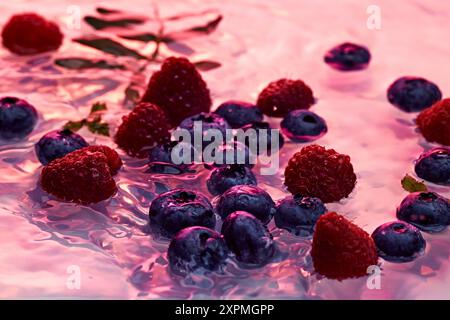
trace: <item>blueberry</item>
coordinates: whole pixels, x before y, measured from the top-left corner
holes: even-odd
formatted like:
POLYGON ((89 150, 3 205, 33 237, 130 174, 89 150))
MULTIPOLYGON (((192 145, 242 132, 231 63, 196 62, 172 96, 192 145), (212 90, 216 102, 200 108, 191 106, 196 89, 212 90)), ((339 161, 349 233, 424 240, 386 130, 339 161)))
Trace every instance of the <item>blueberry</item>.
POLYGON ((148 172, 166 174, 181 174, 187 172, 197 157, 194 147, 190 144, 185 142, 170 141, 154 147, 149 152, 149 168, 148 172))
POLYGON ((353 71, 365 69, 368 65, 371 59, 371 55, 369 51, 366 47, 359 45, 351 43, 343 43, 329 50, 324 57, 324 61, 330 66, 335 69, 342 71, 353 71))
POLYGON ((450 185, 450 148, 439 147, 431 150, 422 154, 417 161, 415 165, 415 171, 418 176, 423 179, 437 184, 450 185))
POLYGON ((238 211, 229 215, 223 223, 221 231, 224 237, 228 247, 234 254, 238 261, 248 265, 261 266, 269 262, 276 252, 276 247, 272 236, 261 221, 249 213, 242 211, 238 211))
POLYGON ((263 120, 263 113, 256 105, 245 102, 233 100, 231 100, 223 103, 216 109, 215 113, 219 115, 225 119, 232 128, 239 128, 245 125, 250 124, 254 122, 259 122, 263 120))
POLYGON ((71 152, 87 146, 89 145, 82 136, 67 129, 57 130, 49 132, 42 137, 35 145, 35 151, 38 158, 40 162, 44 165, 46 165, 50 162, 58 158, 60 158, 71 152))
POLYGON ((408 112, 419 112, 431 106, 442 98, 441 92, 437 85, 423 78, 415 77, 411 77, 402 77, 393 82, 389 87, 387 93, 387 97, 390 103, 402 110, 408 112))
MULTIPOLYGON (((278 129, 272 129, 268 122, 254 122, 254 123, 246 125, 241 128, 244 133, 248 134, 255 133, 251 136, 245 137, 244 141, 246 146, 254 153, 259 155, 265 153, 270 156, 272 153, 272 147, 274 152, 279 151, 284 144, 284 139, 282 135, 278 129), (278 139, 277 144, 272 146, 272 141, 272 135, 275 130, 278 131, 278 139)), ((237 140, 241 142, 238 136, 237 140)))
POLYGON ((256 178, 250 168, 244 165, 235 164, 233 165, 227 165, 216 168, 212 171, 207 181, 207 187, 209 191, 212 195, 218 195, 223 193, 233 186, 240 185, 256 185, 257 183, 256 178))
POLYGON ((212 159, 207 159, 204 154, 205 167, 210 168, 210 166, 217 167, 229 164, 242 164, 252 168, 256 162, 256 155, 250 152, 249 148, 245 145, 237 141, 232 142, 228 141, 228 142, 218 147, 213 149, 211 153, 212 159), (216 152, 220 153, 216 157, 216 152), (218 158, 218 160, 215 159, 218 158))
POLYGON ((416 192, 410 194, 401 202, 400 206, 397 210, 397 218, 413 225, 426 232, 439 232, 445 229, 450 223, 450 203, 447 199, 433 192, 416 192))
POLYGON ((415 227, 402 221, 395 221, 393 222, 386 223, 380 226, 371 234, 376 246, 379 256, 387 261, 394 262, 409 262, 417 258, 425 251, 426 243, 419 230, 415 227))
POLYGON ((183 229, 176 234, 169 246, 167 255, 170 267, 175 274, 182 275, 186 275, 193 272, 216 271, 221 271, 226 264, 229 252, 224 240, 222 236, 215 231, 208 228, 196 226, 183 229))
POLYGON ((208 199, 203 195, 193 191, 182 189, 176 189, 159 195, 152 201, 149 212, 150 225, 153 230, 157 231, 163 236, 171 238, 179 231, 184 228, 194 226, 202 226, 214 229, 216 220, 213 208, 208 199))
POLYGON ((0 139, 5 140, 16 140, 24 138, 32 132, 36 124, 37 124, 38 116, 36 109, 26 101, 15 97, 4 97, 0 99, 0 139))
POLYGON ((297 236, 306 237, 312 236, 316 223, 320 216, 326 213, 327 209, 323 203, 319 198, 309 197, 304 197, 300 195, 293 196, 289 196, 277 202, 276 211, 274 218, 276 226, 279 228, 287 230, 297 236))
POLYGON ((265 224, 269 223, 275 212, 275 204, 270 195, 265 191, 259 187, 247 185, 239 185, 230 188, 218 198, 216 205, 216 212, 224 219, 233 212, 238 211, 244 211, 250 213, 260 220, 265 224))
POLYGON ((324 135, 327 131, 327 125, 324 119, 313 112, 306 110, 302 110, 294 110, 288 113, 281 122, 280 125, 282 133, 290 139, 295 142, 308 142, 313 141, 319 138, 324 135))

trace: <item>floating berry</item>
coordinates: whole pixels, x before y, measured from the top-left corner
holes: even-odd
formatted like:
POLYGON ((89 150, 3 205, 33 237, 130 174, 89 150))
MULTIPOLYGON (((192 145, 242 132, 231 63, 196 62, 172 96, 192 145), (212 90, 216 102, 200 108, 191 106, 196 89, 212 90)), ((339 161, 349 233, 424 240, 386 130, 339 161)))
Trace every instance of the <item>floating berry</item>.
POLYGON ((269 156, 279 151, 283 147, 284 143, 284 139, 282 135, 278 129, 272 129, 269 123, 265 122, 256 122, 246 125, 241 128, 247 136, 244 140, 246 145, 253 154, 259 154, 257 155, 266 154, 269 156), (252 130, 254 135, 248 135, 252 130))
POLYGON ((433 192, 416 192, 410 194, 401 202, 400 206, 397 210, 397 218, 407 222, 426 232, 439 232, 445 229, 450 223, 450 205, 449 200, 433 192))
POLYGON ((276 226, 279 228, 287 230, 297 236, 305 237, 309 237, 313 234, 315 225, 320 216, 326 213, 327 209, 320 199, 309 197, 304 197, 300 195, 296 195, 294 196, 289 196, 279 201, 276 206, 276 212, 274 218, 276 226))
POLYGON ((359 70, 366 69, 371 59, 371 55, 369 51, 366 47, 359 45, 351 43, 346 42, 335 47, 329 50, 325 55, 324 60, 328 65, 337 70, 344 71, 355 71, 359 70))
POLYGON ((308 142, 316 140, 322 136, 327 132, 327 125, 324 119, 313 112, 306 110, 295 110, 289 112, 284 118, 280 124, 282 133, 290 139, 295 142, 308 142))
POLYGON ((47 20, 41 16, 33 13, 25 13, 23 14, 18 14, 11 17, 4 27, 2 32, 3 46, 10 50, 12 52, 19 55, 31 55, 56 50, 61 46, 63 40, 63 36, 57 24, 54 23, 47 20))
POLYGON ((400 109, 407 112, 419 112, 431 106, 436 102, 440 100, 442 96, 440 91, 437 85, 423 78, 415 77, 401 77, 392 83, 388 88, 387 95, 389 102, 400 109))
POLYGON ((373 239, 362 229, 335 212, 331 212, 321 216, 317 222, 313 238, 311 254, 315 270, 320 274, 328 278, 340 280, 350 278, 366 276, 368 273, 368 266, 377 265, 378 259, 376 248, 373 239))
POLYGON ((61 130, 56 130, 49 132, 42 137, 35 145, 35 151, 37 156, 39 160, 43 165, 47 165, 47 164, 55 159, 60 158, 71 152, 88 146, 88 144, 82 136, 67 129, 61 130))
POLYGON ((203 227, 196 226, 183 229, 175 235, 169 246, 167 256, 171 270, 176 274, 183 276, 193 272, 200 273, 207 271, 221 271, 226 264, 229 252, 224 240, 220 234, 213 230, 203 227))
POLYGON ((223 193, 233 186, 240 185, 256 185, 257 183, 256 178, 250 168, 244 165, 233 164, 235 165, 227 165, 216 168, 212 170, 210 175, 206 182, 209 192, 213 195, 219 195, 223 193))
POLYGON ((213 208, 208 199, 202 194, 197 192, 184 189, 176 189, 158 195, 152 202, 149 211, 150 227, 164 237, 172 238, 176 233, 185 228, 195 226, 201 226, 209 228, 214 228, 216 223, 216 219, 213 208))
POLYGON ((127 115, 122 117, 122 123, 119 127, 115 136, 115 140, 119 147, 123 149, 129 155, 133 157, 143 158, 147 156, 150 149, 156 146, 169 141, 170 136, 169 127, 164 112, 157 106, 151 103, 141 102, 127 115))
POLYGON ((263 114, 261 110, 255 105, 246 102, 231 100, 223 103, 216 109, 215 113, 224 118, 232 128, 239 128, 245 125, 250 124, 254 122, 259 122, 263 120, 263 114))
POLYGON ((416 162, 415 167, 415 171, 418 176, 423 179, 437 184, 450 185, 450 148, 438 147, 423 153, 416 162))
POLYGON ((304 82, 300 80, 281 79, 270 83, 266 88, 265 87, 259 95, 257 101, 257 105, 265 115, 273 117, 283 117, 290 111, 298 109, 308 109, 313 105, 315 101, 312 90, 304 82))
POLYGON ((309 145, 301 149, 301 151, 294 154, 289 161, 284 173, 287 189, 293 194, 300 194, 300 195, 320 198, 323 202, 327 203, 341 200, 343 198, 348 197, 354 188, 356 183, 356 176, 348 155, 340 154, 332 149, 325 149, 324 147, 316 145, 309 145))
POLYGON ((412 225, 409 224, 402 221, 395 221, 386 223, 380 226, 371 234, 377 248, 378 254, 380 257, 387 261, 400 263, 413 261, 421 255, 422 255, 426 247, 426 243, 418 229, 412 225))
POLYGON ((432 106, 422 111, 418 116, 416 121, 421 133, 427 141, 431 142, 435 142, 443 145, 450 146, 450 98, 447 98, 437 102, 432 106))
POLYGON ((36 109, 26 101, 15 97, 4 97, 0 99, 0 139, 5 140, 18 140, 24 138, 31 133, 36 125, 38 117, 36 109))
POLYGON ((150 80, 146 91, 141 101, 150 102, 156 104, 165 112, 172 128, 178 126, 183 119, 204 112, 209 112, 212 103, 209 91, 205 82, 193 64, 189 62, 186 58, 169 57, 164 62, 160 71, 154 73, 150 80))

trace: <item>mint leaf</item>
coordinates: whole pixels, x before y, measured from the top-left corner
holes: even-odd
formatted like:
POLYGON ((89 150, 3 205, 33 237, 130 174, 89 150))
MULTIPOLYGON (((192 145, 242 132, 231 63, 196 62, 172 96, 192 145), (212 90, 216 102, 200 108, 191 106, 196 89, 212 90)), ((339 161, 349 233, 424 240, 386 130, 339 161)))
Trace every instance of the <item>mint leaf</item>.
POLYGON ((87 128, 93 133, 102 135, 110 137, 109 128, 109 124, 101 120, 101 116, 97 116, 99 117, 95 117, 92 121, 86 123, 87 128))
POLYGON ((90 114, 92 114, 96 112, 107 110, 107 107, 106 103, 102 102, 97 102, 93 104, 91 108, 90 114))
POLYGON ((70 121, 66 123, 63 127, 63 129, 70 130, 74 132, 78 131, 85 125, 86 121, 84 118, 83 120, 77 121, 70 121))
POLYGON ((207 71, 215 69, 220 67, 221 65, 221 63, 215 61, 205 60, 201 60, 203 61, 198 61, 193 64, 197 67, 196 68, 202 71, 207 71))
POLYGON ((413 177, 408 174, 406 174, 404 178, 401 181, 401 182, 403 189, 411 193, 414 192, 426 192, 427 188, 423 181, 422 182, 418 181, 413 177))

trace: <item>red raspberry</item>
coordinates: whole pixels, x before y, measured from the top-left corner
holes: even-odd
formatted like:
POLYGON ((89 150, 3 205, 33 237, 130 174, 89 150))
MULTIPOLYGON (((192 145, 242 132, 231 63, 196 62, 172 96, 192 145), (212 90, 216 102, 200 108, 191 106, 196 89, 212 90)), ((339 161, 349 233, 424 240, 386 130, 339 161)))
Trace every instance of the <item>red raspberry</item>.
POLYGON ((435 142, 443 145, 450 146, 450 97, 437 102, 432 106, 422 111, 417 118, 417 124, 422 134, 428 142, 435 142))
POLYGON ((141 101, 153 103, 161 107, 168 117, 172 127, 177 126, 184 119, 202 112, 209 112, 212 103, 209 91, 205 82, 193 64, 185 58, 168 57, 164 62, 160 71, 154 73, 150 80, 146 91, 141 101))
POLYGON ((269 84, 258 96, 257 105, 262 111, 266 115, 274 117, 283 117, 292 110, 301 109, 308 109, 315 103, 312 90, 304 82, 300 80, 280 79, 269 84))
POLYGON ((77 203, 86 204, 99 202, 112 196, 117 190, 116 184, 112 176, 118 171, 122 164, 121 160, 116 152, 108 147, 104 146, 89 146, 70 153, 63 157, 54 160, 44 167, 41 173, 40 182, 43 190, 55 196, 60 199, 77 203))
POLYGON ((129 156, 143 158, 148 156, 148 152, 151 148, 169 141, 170 137, 169 127, 167 119, 163 111, 156 105, 145 102, 141 102, 127 115, 122 118, 122 123, 119 127, 115 137, 115 140, 119 147, 126 151, 129 156))
POLYGON ((63 40, 63 36, 57 24, 46 20, 46 19, 39 15, 32 13, 25 13, 12 16, 12 17, 4 27, 2 32, 3 46, 7 48, 14 53, 21 55, 29 55, 56 50, 61 46, 63 40))
POLYGON ((311 254, 316 272, 327 277, 327 278, 341 280, 354 277, 367 276, 367 268, 372 265, 377 265, 378 257, 375 245, 373 239, 362 229, 335 212, 330 212, 320 217, 316 225, 313 238, 311 254))
POLYGON ((310 145, 301 149, 301 151, 294 154, 289 161, 284 173, 285 177, 285 184, 288 190, 293 194, 299 194, 303 196, 318 197, 325 203, 337 201, 348 196, 354 188, 356 183, 356 177, 349 156, 337 153, 333 148, 328 150, 321 146, 315 145, 310 145))

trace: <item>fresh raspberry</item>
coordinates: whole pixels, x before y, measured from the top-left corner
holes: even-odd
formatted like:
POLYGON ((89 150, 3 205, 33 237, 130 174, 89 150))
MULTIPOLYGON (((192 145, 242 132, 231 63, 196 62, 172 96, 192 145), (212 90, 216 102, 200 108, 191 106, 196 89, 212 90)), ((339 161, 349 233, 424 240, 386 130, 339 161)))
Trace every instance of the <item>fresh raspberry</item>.
POLYGON ((320 217, 317 223, 313 238, 311 254, 315 270, 320 274, 327 277, 327 278, 341 280, 349 278, 367 276, 367 268, 372 265, 377 265, 378 257, 375 245, 373 239, 362 229, 335 212, 330 212, 320 217))
POLYGON ((119 147, 126 151, 128 155, 133 157, 144 158, 148 156, 149 150, 156 146, 168 142, 170 137, 169 126, 167 119, 163 111, 158 106, 151 103, 141 102, 127 115, 122 118, 122 123, 119 127, 115 137, 115 140, 119 147))
POLYGON ((435 142, 443 145, 450 146, 450 97, 437 102, 432 106, 422 111, 417 118, 417 124, 422 134, 428 142, 435 142))
POLYGON ((46 20, 46 19, 39 15, 32 13, 25 13, 12 16, 11 18, 4 27, 2 32, 3 46, 7 48, 14 53, 21 55, 29 55, 56 50, 61 46, 63 40, 63 36, 57 24, 46 20))
POLYGON ((121 160, 116 152, 108 147, 104 146, 89 146, 69 153, 63 157, 54 160, 44 167, 41 173, 40 182, 43 190, 55 196, 61 200, 84 204, 95 203, 107 199, 113 195, 117 190, 116 184, 112 176, 118 171, 122 164, 121 160))
POLYGON ((356 176, 348 155, 340 154, 332 149, 328 150, 321 146, 315 145, 310 145, 301 149, 301 151, 294 154, 289 161, 284 173, 285 177, 285 184, 288 190, 293 194, 299 194, 303 196, 315 197, 319 198, 326 203, 337 201, 348 196, 354 188, 356 183, 356 176))
POLYGON ((164 62, 160 70, 152 75, 142 101, 153 103, 161 107, 168 117, 172 127, 177 126, 184 119, 190 116, 204 112, 209 112, 212 103, 209 90, 205 82, 193 64, 185 58, 168 57, 164 62))
POLYGON ((280 79, 269 84, 258 96, 257 105, 265 115, 275 117, 284 117, 290 111, 298 109, 309 109, 314 104, 315 100, 313 96, 313 93, 309 86, 300 80, 280 79))

